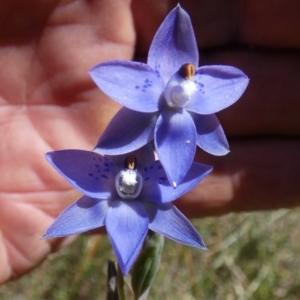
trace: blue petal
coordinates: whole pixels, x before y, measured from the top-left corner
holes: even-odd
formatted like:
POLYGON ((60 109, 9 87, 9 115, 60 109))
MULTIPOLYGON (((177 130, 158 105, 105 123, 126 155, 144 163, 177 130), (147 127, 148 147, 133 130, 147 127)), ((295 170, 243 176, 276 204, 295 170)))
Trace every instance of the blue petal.
MULTIPOLYGON (((153 149, 151 145, 149 144, 148 144, 134 151, 130 152, 130 155, 135 156, 137 160, 137 168, 138 170, 142 169, 151 163, 155 161, 155 158, 153 149)), ((108 156, 107 154, 106 157, 115 165, 116 169, 124 169, 124 161, 127 156, 128 156, 128 152, 127 154, 108 156)))
POLYGON ((126 276, 136 259, 141 249, 148 230, 148 217, 142 204, 136 201, 129 201, 125 202, 121 201, 114 201, 113 204, 106 217, 106 228, 123 275, 126 276))
POLYGON ((216 66, 204 66, 197 69, 194 80, 198 86, 198 90, 194 93, 190 102, 186 109, 201 114, 210 114, 215 113, 235 103, 243 94, 249 82, 249 78, 239 69, 229 66, 216 66))
POLYGON ((70 235, 83 233, 93 229, 98 228, 104 225, 105 217, 109 209, 108 200, 103 200, 95 199, 85 196, 84 196, 76 202, 71 205, 63 211, 60 215, 48 229, 43 237, 44 238, 64 237, 70 235))
POLYGON ((163 82, 160 76, 157 72, 147 65, 139 62, 123 61, 109 61, 98 65, 90 70, 90 75, 96 84, 104 93, 117 102, 133 110, 144 112, 156 112, 159 108, 159 102, 164 86, 163 82))
POLYGON ((193 163, 190 169, 185 177, 182 182, 178 185, 175 190, 173 186, 172 187, 167 179, 166 174, 159 161, 157 161, 143 169, 141 173, 143 177, 143 187, 140 194, 138 198, 144 201, 148 201, 158 203, 165 203, 173 201, 177 199, 186 193, 193 188, 205 177, 212 171, 212 166, 197 163, 193 163))
POLYGON ((161 25, 155 35, 150 48, 148 56, 148 64, 160 73, 164 80, 165 84, 167 83, 170 78, 183 64, 190 63, 197 67, 199 63, 199 55, 196 41, 193 29, 189 15, 178 5, 177 7, 170 12, 161 25))
POLYGON ((175 241, 186 245, 196 247, 205 250, 207 249, 201 237, 197 231, 187 218, 173 205, 171 203, 161 204, 158 205, 149 203, 144 203, 144 206, 148 214, 149 218, 149 229, 153 230, 153 231, 163 235, 175 241))
POLYGON ((94 152, 81 150, 63 150, 46 153, 46 158, 56 169, 59 173, 69 181, 73 186, 86 195, 93 198, 104 199, 111 199, 116 194, 115 187, 115 181, 116 171, 112 163, 106 158, 94 152))
POLYGON ((197 145, 207 152, 211 154, 220 156, 221 155, 226 155, 229 151, 229 145, 222 127, 218 119, 214 114, 208 115, 202 115, 191 113, 195 123, 197 133, 196 137, 197 141, 197 145))
POLYGON ((160 160, 167 174, 170 183, 175 187, 181 182, 186 175, 192 163, 194 157, 196 145, 196 130, 194 122, 189 113, 181 109, 177 110, 173 109, 164 109, 161 115, 158 119, 155 129, 155 145, 160 160))
POLYGON ((153 140, 154 133, 154 129, 159 113, 141 113, 122 107, 113 118, 101 136, 96 146, 95 151, 106 155, 117 155, 131 152, 143 146, 153 140))

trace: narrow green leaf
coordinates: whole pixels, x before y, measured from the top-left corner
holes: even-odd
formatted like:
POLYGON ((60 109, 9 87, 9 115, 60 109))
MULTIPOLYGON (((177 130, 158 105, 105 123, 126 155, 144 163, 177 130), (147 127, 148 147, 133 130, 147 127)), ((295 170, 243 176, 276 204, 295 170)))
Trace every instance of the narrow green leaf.
POLYGON ((164 244, 164 239, 162 235, 153 232, 149 230, 148 234, 145 241, 143 248, 131 271, 131 281, 132 289, 134 293, 134 299, 139 300, 146 299, 150 288, 152 284, 158 270, 160 263, 161 259, 161 255, 164 244))

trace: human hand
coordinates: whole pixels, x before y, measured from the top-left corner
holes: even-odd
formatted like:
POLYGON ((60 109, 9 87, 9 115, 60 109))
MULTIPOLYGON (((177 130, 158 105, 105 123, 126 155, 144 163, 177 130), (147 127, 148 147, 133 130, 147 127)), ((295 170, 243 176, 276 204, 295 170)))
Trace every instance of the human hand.
POLYGON ((0 2, 0 129, 1 135, 0 158, 1 173, 0 188, 0 282, 19 276, 32 268, 45 258, 48 253, 71 241, 67 239, 40 240, 46 229, 64 208, 80 196, 61 178, 45 159, 44 152, 67 148, 92 149, 109 120, 119 107, 114 102, 106 98, 94 85, 88 75, 88 70, 99 61, 116 58, 131 59, 134 51, 134 34, 128 1, 61 1, 16 0, 0 2))
MULTIPOLYGON (((96 88, 87 74, 88 70, 99 62, 112 59, 131 59, 135 51, 137 58, 142 59, 146 56, 152 37, 163 18, 178 3, 170 2, 133 1, 131 14, 129 1, 66 1, 42 3, 34 0, 16 1, 8 3, 1 1, 0 50, 1 105, 0 109, 2 140, 0 154, 2 179, 0 183, 0 225, 1 229, 0 252, 1 263, 0 282, 21 275, 38 264, 48 253, 57 249, 70 240, 39 240, 47 228, 62 210, 80 196, 50 167, 44 158, 44 153, 52 150, 76 148, 91 149, 110 119, 119 107, 96 88), (133 18, 137 29, 135 33, 133 18)), ((234 210, 269 208, 296 205, 299 194, 297 179, 299 144, 298 139, 300 125, 296 115, 299 107, 297 81, 300 63, 297 53, 277 53, 274 49, 287 47, 296 49, 300 45, 295 5, 286 13, 280 24, 285 24, 288 34, 278 34, 278 28, 252 27, 265 13, 259 4, 250 19, 251 7, 242 8, 245 18, 234 19, 240 8, 227 6, 224 11, 224 2, 220 1, 205 7, 192 7, 194 1, 184 1, 180 4, 191 14, 201 51, 200 64, 230 64, 243 70, 250 78, 249 88, 239 102, 219 115, 225 131, 235 141, 230 141, 231 153, 224 157, 216 158, 198 152, 197 160, 215 165, 215 172, 201 183, 199 187, 179 201, 180 208, 190 216, 196 216, 226 212, 234 210), (250 49, 222 48, 233 41, 273 48, 266 52, 250 49), (283 166, 285 171, 279 170, 283 166)), ((281 7, 269 5, 268 14, 273 8, 283 18, 281 7)))

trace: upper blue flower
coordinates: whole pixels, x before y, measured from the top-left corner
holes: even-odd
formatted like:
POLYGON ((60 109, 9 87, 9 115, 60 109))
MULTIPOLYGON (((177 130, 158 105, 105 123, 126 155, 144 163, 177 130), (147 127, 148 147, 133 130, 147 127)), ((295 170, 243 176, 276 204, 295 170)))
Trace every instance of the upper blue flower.
POLYGON ((96 148, 99 152, 110 155, 128 153, 146 144, 154 138, 156 150, 170 182, 175 186, 181 182, 191 167, 197 145, 209 153, 216 155, 223 155, 228 153, 228 143, 223 130, 217 118, 214 114, 236 102, 242 95, 248 84, 248 77, 241 71, 235 67, 217 65, 197 67, 199 63, 198 49, 190 19, 187 14, 179 5, 170 12, 158 30, 150 47, 147 64, 137 62, 116 60, 105 62, 94 67, 90 72, 91 77, 101 90, 110 97, 124 106, 112 120, 98 142, 96 148))
POLYGON ((153 152, 146 146, 126 156, 110 157, 104 157, 94 152, 79 150, 64 150, 47 153, 46 158, 56 169, 63 176, 76 188, 85 195, 67 208, 54 222, 45 233, 44 238, 59 237, 82 233, 105 225, 115 253, 124 276, 126 276, 140 251, 147 233, 148 228, 165 236, 177 242, 203 249, 206 249, 202 239, 196 230, 186 217, 170 202, 178 198, 198 184, 212 170, 210 166, 194 163, 180 185, 175 189, 170 185, 166 177, 165 172, 159 161, 154 161, 153 152))

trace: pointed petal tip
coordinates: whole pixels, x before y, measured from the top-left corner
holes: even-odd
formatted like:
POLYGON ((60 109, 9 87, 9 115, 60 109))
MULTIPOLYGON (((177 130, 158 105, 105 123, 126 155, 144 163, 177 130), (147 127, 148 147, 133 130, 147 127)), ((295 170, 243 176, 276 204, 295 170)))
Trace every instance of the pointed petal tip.
POLYGON ((52 235, 47 232, 39 239, 42 240, 49 238, 54 238, 57 236, 52 235))
POLYGON ((199 234, 199 238, 197 242, 198 244, 199 245, 195 246, 201 250, 205 250, 204 251, 208 250, 208 249, 205 244, 201 236, 199 234))
POLYGON ((99 65, 99 64, 96 65, 92 67, 92 68, 88 70, 88 73, 92 79, 93 75, 93 74, 95 70, 99 65))
POLYGON ((128 268, 129 267, 119 262, 119 265, 123 276, 126 277, 129 273, 131 268, 132 267, 128 268))
POLYGON ((206 251, 208 251, 208 248, 204 245, 203 247, 202 245, 200 249, 206 251))
POLYGON ((66 236, 58 236, 45 233, 42 237, 41 236, 39 240, 43 240, 51 238, 61 238, 66 236))
POLYGON ((57 237, 50 235, 52 234, 48 234, 47 232, 39 239, 42 240, 50 238, 55 238, 57 237))
POLYGON ((44 155, 47 161, 48 160, 49 162, 52 152, 46 152, 44 155))

